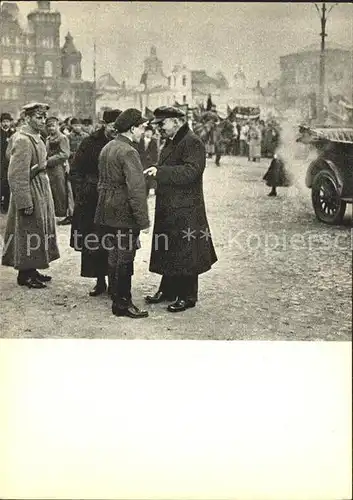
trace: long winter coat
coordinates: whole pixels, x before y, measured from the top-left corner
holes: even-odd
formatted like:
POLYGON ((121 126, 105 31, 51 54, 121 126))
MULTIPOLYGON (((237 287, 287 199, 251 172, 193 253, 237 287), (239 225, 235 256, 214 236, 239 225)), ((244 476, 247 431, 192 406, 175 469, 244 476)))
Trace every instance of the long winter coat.
POLYGON ((58 217, 63 217, 67 215, 68 203, 68 194, 65 170, 70 154, 69 140, 65 135, 60 132, 55 136, 48 136, 46 140, 47 153, 48 157, 47 162, 47 170, 53 195, 55 210, 55 215, 58 217))
POLYGON ((99 194, 95 218, 95 223, 101 226, 106 226, 119 229, 130 229, 137 231, 145 229, 149 227, 148 209, 143 169, 138 151, 132 144, 130 140, 124 136, 118 134, 117 138, 109 142, 102 150, 99 159, 99 179, 98 190, 99 194))
POLYGON ((11 196, 6 229, 2 264, 19 270, 34 269, 47 269, 50 262, 59 258, 59 252, 56 237, 54 206, 48 175, 46 173, 46 148, 41 138, 25 125, 13 138, 8 174, 11 196), (23 209, 31 206, 35 207, 33 214, 29 216, 23 214, 23 209))
POLYGON ((272 159, 269 167, 263 178, 267 185, 271 187, 288 187, 292 185, 293 180, 290 172, 286 169, 285 164, 283 159, 277 155, 272 159))
POLYGON ((164 275, 190 275, 201 274, 209 270, 217 260, 211 237, 205 210, 203 191, 203 174, 205 167, 205 147, 202 141, 185 124, 181 127, 172 141, 167 142, 161 153, 156 178, 158 186, 156 197, 155 222, 153 234, 152 247, 149 271, 164 275))
POLYGON ((98 200, 98 191, 97 189, 99 177, 98 163, 99 155, 103 148, 109 141, 102 128, 83 139, 72 161, 70 172, 70 180, 76 193, 75 204, 72 221, 71 228, 70 246, 76 250, 82 252, 81 257, 81 276, 88 277, 95 277, 108 274, 108 256, 107 251, 100 247, 94 248, 88 248, 84 245, 85 239, 89 233, 94 238, 100 239, 102 235, 98 228, 94 223, 95 212, 98 200))

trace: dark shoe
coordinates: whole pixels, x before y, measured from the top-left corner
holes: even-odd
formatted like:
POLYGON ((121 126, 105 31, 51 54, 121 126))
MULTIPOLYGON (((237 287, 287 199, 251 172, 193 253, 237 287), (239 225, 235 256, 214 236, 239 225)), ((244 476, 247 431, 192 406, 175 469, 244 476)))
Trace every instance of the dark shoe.
POLYGON ((178 299, 177 300, 168 306, 167 310, 170 312, 181 312, 186 310, 186 309, 195 307, 196 303, 196 302, 190 300, 186 300, 178 299))
POLYGON ((268 194, 268 196, 273 197, 273 196, 277 196, 277 193, 272 191, 268 194))
POLYGON ((30 276, 31 277, 17 279, 17 281, 18 285, 23 286, 27 286, 28 288, 32 288, 39 289, 48 287, 45 284, 38 280, 34 277, 30 276))
POLYGON ((145 298, 145 302, 149 304, 157 304, 162 302, 166 302, 175 300, 175 296, 174 298, 167 297, 163 292, 159 291, 152 296, 146 296, 145 298))
POLYGON ((72 218, 73 217, 69 216, 64 219, 58 222, 58 225, 70 225, 72 222, 72 218))
POLYGON ((134 304, 130 304, 128 308, 119 309, 115 302, 114 304, 113 302, 112 309, 112 313, 116 316, 122 317, 123 316, 129 317, 135 319, 148 317, 148 313, 149 312, 138 309, 134 304))
POLYGON ((90 293, 89 291, 89 296, 93 297, 98 296, 102 294, 106 291, 106 285, 105 283, 103 284, 96 284, 96 285, 90 293))
POLYGON ((47 275, 43 275, 37 271, 34 274, 34 278, 41 282, 48 282, 52 280, 52 277, 47 275))

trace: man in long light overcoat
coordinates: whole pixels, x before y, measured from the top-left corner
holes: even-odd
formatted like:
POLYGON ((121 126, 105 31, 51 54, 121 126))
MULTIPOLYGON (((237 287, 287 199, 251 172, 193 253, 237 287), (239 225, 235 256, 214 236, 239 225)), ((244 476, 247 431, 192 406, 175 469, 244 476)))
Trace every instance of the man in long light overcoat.
POLYGON ((45 125, 46 113, 49 106, 39 103, 32 103, 24 107, 26 119, 26 123, 19 131, 14 134, 11 147, 8 178, 11 194, 3 251, 2 264, 13 267, 19 271, 17 281, 19 285, 31 288, 46 288, 45 282, 50 281, 51 277, 39 273, 38 269, 47 269, 50 262, 59 258, 59 252, 56 237, 54 206, 49 180, 46 170, 46 148, 40 134, 45 125))

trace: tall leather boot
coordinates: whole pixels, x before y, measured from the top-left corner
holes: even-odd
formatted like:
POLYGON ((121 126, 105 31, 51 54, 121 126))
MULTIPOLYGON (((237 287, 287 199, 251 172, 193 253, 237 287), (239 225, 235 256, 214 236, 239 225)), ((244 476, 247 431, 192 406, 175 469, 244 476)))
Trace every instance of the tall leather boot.
POLYGON ((131 292, 131 282, 132 276, 130 270, 126 265, 119 266, 116 276, 115 274, 114 292, 112 308, 112 313, 116 316, 126 316, 134 319, 143 318, 148 316, 148 312, 140 310, 132 303, 131 292))

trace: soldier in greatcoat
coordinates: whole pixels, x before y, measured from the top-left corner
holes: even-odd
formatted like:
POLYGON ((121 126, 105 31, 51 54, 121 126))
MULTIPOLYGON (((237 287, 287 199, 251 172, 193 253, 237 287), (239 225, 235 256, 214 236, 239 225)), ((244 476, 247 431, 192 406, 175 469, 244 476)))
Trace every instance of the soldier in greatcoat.
POLYGON ((59 258, 59 251, 57 246, 54 207, 49 180, 46 170, 46 161, 47 157, 45 145, 41 138, 40 132, 44 128, 47 110, 49 106, 39 103, 32 103, 24 107, 26 124, 19 131, 14 134, 11 147, 8 178, 11 193, 2 260, 2 265, 14 267, 18 272, 17 284, 30 288, 46 288, 45 282, 50 281, 52 277, 41 274, 38 270, 48 268, 50 262, 59 258))
POLYGON ((161 134, 167 137, 166 143, 160 154, 158 166, 152 166, 144 173, 155 176, 158 185, 156 197, 155 220, 149 271, 162 275, 160 287, 155 295, 146 297, 146 303, 157 303, 165 301, 175 301, 167 307, 170 312, 179 312, 195 306, 198 298, 198 275, 208 271, 217 260, 206 215, 202 183, 206 160, 205 147, 201 139, 194 134, 188 127, 184 113, 175 107, 160 107, 155 110, 155 120, 159 125, 161 134))
POLYGON ((58 117, 48 117, 46 124, 48 135, 46 140, 47 154, 47 169, 49 178, 54 201, 55 211, 56 217, 62 217, 66 218, 68 216, 69 200, 67 182, 67 175, 69 171, 69 167, 68 160, 70 155, 69 138, 60 132, 58 117))
POLYGON ((104 235, 94 222, 95 213, 98 199, 98 192, 97 188, 99 178, 98 161, 101 151, 106 144, 115 137, 117 133, 114 127, 114 122, 121 112, 119 109, 104 111, 103 118, 103 125, 99 130, 84 138, 80 144, 72 161, 70 169, 70 180, 76 195, 71 230, 70 246, 81 253, 81 277, 96 278, 96 283, 89 296, 99 296, 107 290, 106 277, 110 275, 108 265, 108 251, 100 245, 95 248, 89 248, 83 244, 88 235, 96 236, 99 241, 104 235))
POLYGON ((133 304, 131 294, 131 285, 134 260, 136 251, 139 247, 139 233, 149 227, 148 209, 143 170, 137 147, 133 145, 138 143, 143 133, 147 119, 142 116, 140 110, 129 108, 119 115, 115 123, 115 127, 118 132, 117 137, 111 141, 102 149, 99 159, 99 169, 98 200, 95 218, 95 223, 103 227, 104 231, 111 234, 105 241, 104 245, 109 244, 109 267, 115 270, 113 284, 113 298, 112 313, 117 316, 126 316, 132 318, 140 318, 148 316, 148 312, 140 310, 133 304))

